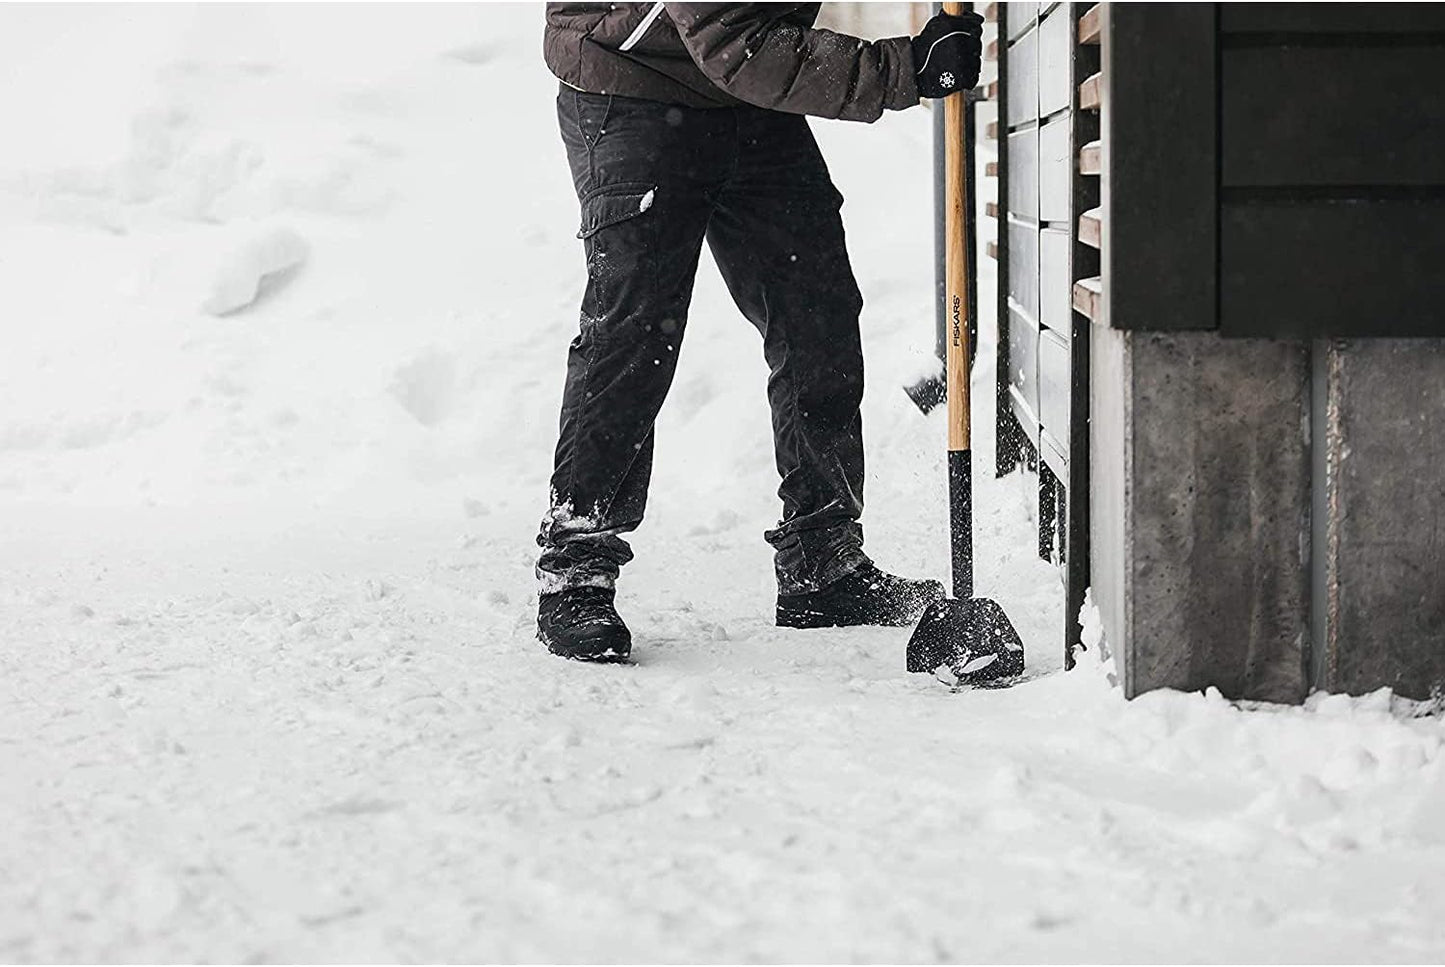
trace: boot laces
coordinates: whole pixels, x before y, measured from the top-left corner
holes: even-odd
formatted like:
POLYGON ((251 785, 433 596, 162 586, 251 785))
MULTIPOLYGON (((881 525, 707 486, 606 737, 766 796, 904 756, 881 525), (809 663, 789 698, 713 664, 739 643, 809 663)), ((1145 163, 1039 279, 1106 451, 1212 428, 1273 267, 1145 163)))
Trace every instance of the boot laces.
POLYGON ((572 600, 567 602, 567 623, 575 626, 598 625, 615 625, 621 622, 610 596, 599 591, 594 593, 580 593, 572 595, 572 600))

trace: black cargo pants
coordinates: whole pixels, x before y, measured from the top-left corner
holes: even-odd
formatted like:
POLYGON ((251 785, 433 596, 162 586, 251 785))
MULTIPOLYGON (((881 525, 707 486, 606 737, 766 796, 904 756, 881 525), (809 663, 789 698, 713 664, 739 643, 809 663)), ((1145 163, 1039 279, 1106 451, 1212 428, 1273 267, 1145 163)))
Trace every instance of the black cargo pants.
POLYGON ((610 587, 633 552, 621 537, 642 520, 653 456, 653 426, 673 378, 704 237, 738 307, 762 334, 783 517, 765 536, 774 547, 779 590, 786 594, 823 587, 866 563, 860 524, 864 470, 860 414, 863 374, 858 321, 862 300, 847 257, 838 194, 805 117, 750 107, 695 109, 638 99, 582 93, 564 87, 558 98, 559 120, 579 200, 588 275, 578 334, 570 345, 549 511, 541 524, 537 573, 542 593, 583 585, 610 587))

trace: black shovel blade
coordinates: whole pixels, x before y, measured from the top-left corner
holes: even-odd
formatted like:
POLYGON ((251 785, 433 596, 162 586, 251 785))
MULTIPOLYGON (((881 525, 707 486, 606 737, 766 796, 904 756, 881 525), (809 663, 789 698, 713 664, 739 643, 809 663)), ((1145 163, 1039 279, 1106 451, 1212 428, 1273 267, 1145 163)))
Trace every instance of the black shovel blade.
POLYGON ((904 387, 905 392, 923 414, 927 414, 946 401, 946 385, 942 377, 933 375, 921 379, 914 383, 904 387))
POLYGON ((946 673, 954 684, 972 684, 1001 683, 1022 673, 1024 669, 1024 653, 1022 641, 1000 605, 991 599, 976 598, 967 600, 947 599, 932 603, 925 611, 907 646, 907 671, 918 673, 935 673, 942 679, 946 673))

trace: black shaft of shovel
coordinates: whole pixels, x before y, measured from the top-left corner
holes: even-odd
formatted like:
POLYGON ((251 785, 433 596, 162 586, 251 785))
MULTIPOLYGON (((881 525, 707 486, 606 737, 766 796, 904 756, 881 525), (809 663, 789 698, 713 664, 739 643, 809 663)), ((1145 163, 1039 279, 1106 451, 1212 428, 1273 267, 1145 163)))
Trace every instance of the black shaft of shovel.
POLYGON ((956 599, 965 601, 973 598, 972 486, 971 451, 949 451, 948 462, 951 550, 951 562, 953 594, 956 599))

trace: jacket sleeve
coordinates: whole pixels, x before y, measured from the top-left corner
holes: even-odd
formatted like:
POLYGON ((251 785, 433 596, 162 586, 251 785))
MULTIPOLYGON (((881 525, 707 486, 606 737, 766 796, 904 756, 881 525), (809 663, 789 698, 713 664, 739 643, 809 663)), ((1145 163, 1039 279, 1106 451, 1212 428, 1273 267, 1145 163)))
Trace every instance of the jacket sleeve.
POLYGON ((872 42, 822 29, 806 28, 782 19, 789 5, 766 3, 666 3, 665 7, 692 59, 713 84, 740 100, 761 107, 792 113, 870 122, 877 120, 885 109, 903 109, 919 103, 909 38, 899 37, 872 42))

